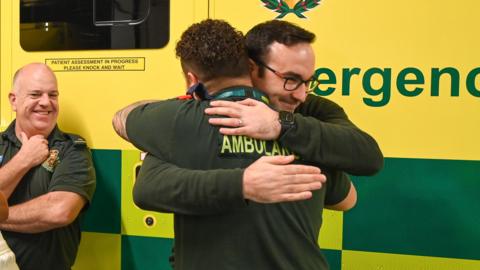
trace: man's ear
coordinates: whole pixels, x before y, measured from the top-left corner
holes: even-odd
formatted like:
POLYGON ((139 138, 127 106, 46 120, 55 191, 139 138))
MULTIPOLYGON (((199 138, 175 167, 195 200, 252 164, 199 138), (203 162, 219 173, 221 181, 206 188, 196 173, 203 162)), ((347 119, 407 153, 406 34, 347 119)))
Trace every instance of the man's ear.
POLYGON ((199 83, 199 80, 197 75, 191 72, 187 72, 186 76, 187 82, 187 88, 191 87, 196 84, 199 83))
POLYGON ((12 110, 16 112, 16 95, 12 92, 14 91, 10 92, 8 96, 10 104, 11 104, 12 110))
POLYGON ((260 68, 258 64, 254 61, 251 59, 249 59, 249 66, 250 76, 251 78, 254 82, 255 84, 255 80, 262 76, 260 76, 260 68))
POLYGON ((249 59, 249 67, 250 73, 251 73, 255 72, 258 68, 258 66, 255 61, 253 61, 250 57, 249 59))
POLYGON ((193 94, 193 98, 196 100, 202 100, 197 93, 194 92, 193 94))

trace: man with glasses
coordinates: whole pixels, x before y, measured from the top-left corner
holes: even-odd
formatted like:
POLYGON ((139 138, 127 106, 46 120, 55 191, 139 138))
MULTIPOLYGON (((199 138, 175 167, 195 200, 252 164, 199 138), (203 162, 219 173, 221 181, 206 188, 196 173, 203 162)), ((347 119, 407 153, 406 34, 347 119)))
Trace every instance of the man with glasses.
POLYGON ((312 76, 310 79, 304 80, 299 76, 297 75, 290 75, 281 73, 259 60, 254 60, 256 64, 269 70, 275 74, 278 77, 283 80, 284 80, 284 84, 283 86, 285 91, 293 91, 297 90, 300 86, 304 85, 309 88, 305 90, 307 94, 313 91, 314 89, 319 83, 318 79, 312 76))
MULTIPOLYGON (((326 261, 319 249, 317 242, 324 204, 333 209, 346 210, 355 205, 356 193, 347 176, 342 171, 327 168, 323 171, 329 180, 321 189, 314 181, 301 183, 309 173, 295 173, 282 175, 277 172, 293 171, 279 165, 290 163, 291 159, 277 160, 261 158, 245 169, 233 169, 245 167, 239 162, 245 158, 259 157, 257 152, 274 153, 275 147, 263 141, 248 139, 244 136, 213 136, 206 142, 200 134, 216 134, 216 130, 204 125, 207 119, 213 119, 201 115, 205 105, 196 105, 187 109, 179 103, 167 111, 160 110, 162 103, 137 107, 138 103, 119 111, 114 118, 115 129, 123 137, 131 140, 139 148, 150 152, 144 162, 134 188, 134 201, 143 209, 165 212, 173 212, 175 216, 176 269, 303 269, 327 269, 326 261), (193 121, 192 109, 196 108, 198 120, 193 121), (211 158, 220 163, 213 167, 211 158), (144 132, 147 125, 151 132, 144 132), (192 118, 184 118, 187 112, 192 118), (175 113, 170 111, 178 107, 175 113)), ((218 86, 248 84, 246 79, 221 76, 228 65, 221 65, 215 74, 217 78, 207 77, 202 65, 202 51, 197 48, 222 45, 234 39, 217 29, 206 29, 209 31, 189 33, 203 38, 190 40, 182 35, 181 43, 192 47, 188 54, 196 64, 188 63, 187 58, 180 56, 187 81, 190 85, 200 81, 205 83, 208 93, 201 87, 191 88, 200 96, 213 99, 212 103, 219 102, 248 94, 253 98, 245 101, 257 101, 264 106, 263 97, 252 92, 237 88, 218 91, 218 86), (188 71, 189 67, 195 67, 196 71, 188 71)), ((300 97, 288 98, 272 95, 271 105, 285 110, 279 113, 272 110, 267 111, 276 120, 267 124, 282 132, 282 138, 297 131, 297 116, 291 114, 298 99, 302 99, 300 91, 284 91, 284 87, 292 90, 303 88, 303 96, 306 96, 305 80, 303 74, 289 73, 279 74, 283 91, 300 97), (287 111, 287 106, 275 106, 294 103, 292 111, 287 111)), ((345 129, 328 130, 329 126, 322 127, 323 135, 343 139, 352 137, 351 133, 357 133, 351 141, 363 136, 363 144, 368 144, 374 149, 351 147, 337 151, 350 153, 359 149, 380 153, 373 139, 360 131, 344 117, 345 129)), ((300 141, 304 139, 317 141, 306 137, 310 131, 304 128, 302 136, 297 138, 297 142, 288 146, 303 161, 310 164, 319 165, 313 158, 327 153, 320 147, 320 153, 309 153, 300 141), (301 146, 295 151, 295 145, 301 146)), ((371 170, 356 162, 357 155, 343 165, 354 171, 371 170)), ((227 121, 235 126, 243 125, 243 119, 233 116, 227 121)), ((306 116, 301 125, 315 125, 315 119, 306 116)), ((230 50, 218 49, 213 52, 219 56, 229 55, 230 50)), ((323 117, 334 122, 338 119, 317 113, 317 117, 323 117)), ((315 108, 305 107, 304 112, 316 112, 315 108)), ((284 153, 281 147, 275 153, 284 153)), ((208 70, 217 65, 208 65, 208 70)))
POLYGON ((376 142, 372 137, 355 126, 348 118, 343 109, 334 102, 320 96, 310 94, 320 83, 313 75, 315 68, 315 55, 311 44, 315 38, 314 34, 289 22, 273 20, 256 25, 246 35, 246 45, 250 59, 252 83, 266 94, 270 100, 270 107, 251 98, 238 102, 224 101, 212 101, 206 113, 210 115, 223 115, 229 118, 210 118, 209 123, 220 126, 220 132, 226 135, 244 135, 259 139, 278 139, 281 143, 290 147, 305 160, 312 160, 326 167, 337 169, 355 175, 371 175, 379 171, 383 165, 383 156, 376 142))

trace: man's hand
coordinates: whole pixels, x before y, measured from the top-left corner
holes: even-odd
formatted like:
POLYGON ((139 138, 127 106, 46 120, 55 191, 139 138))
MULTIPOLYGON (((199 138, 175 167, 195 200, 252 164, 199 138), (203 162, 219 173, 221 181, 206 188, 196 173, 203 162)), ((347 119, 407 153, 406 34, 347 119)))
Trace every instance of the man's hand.
POLYGON ((20 139, 22 143, 22 147, 17 154, 22 160, 30 168, 31 168, 40 164, 47 159, 48 155, 49 155, 48 142, 42 135, 35 135, 29 138, 28 138, 24 132, 21 132, 21 137, 20 139))
POLYGON ((228 135, 245 135, 256 139, 271 140, 276 139, 279 137, 281 129, 277 112, 270 108, 265 103, 252 99, 247 99, 237 102, 217 100, 210 102, 211 108, 206 108, 205 113, 209 115, 219 115, 228 117, 230 118, 209 118, 209 124, 220 126, 226 126, 219 129, 221 134, 228 135))
POLYGON ((22 146, 16 155, 9 161, 0 168, 0 191, 2 191, 5 197, 8 199, 19 182, 22 178, 29 170, 45 161, 49 154, 48 141, 41 135, 36 135, 28 138, 25 133, 21 132, 19 140, 20 139, 22 146))
POLYGON ((321 188, 326 179, 325 175, 321 174, 321 170, 317 167, 304 165, 289 164, 294 160, 294 155, 290 156, 266 156, 262 157, 245 169, 243 177, 243 188, 244 198, 261 203, 270 203, 303 200, 308 199, 312 197, 312 191, 321 188))

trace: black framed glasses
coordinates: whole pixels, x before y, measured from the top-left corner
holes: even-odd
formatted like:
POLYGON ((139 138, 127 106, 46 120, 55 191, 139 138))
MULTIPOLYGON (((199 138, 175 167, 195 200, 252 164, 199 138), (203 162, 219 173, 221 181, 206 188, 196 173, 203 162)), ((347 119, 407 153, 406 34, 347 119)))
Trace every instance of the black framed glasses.
POLYGON ((285 75, 277 71, 264 63, 260 61, 255 61, 257 64, 266 68, 280 78, 284 80, 284 89, 287 91, 294 91, 299 88, 304 83, 307 88, 306 92, 309 93, 314 91, 320 83, 318 79, 312 76, 311 78, 307 80, 303 80, 302 78, 295 76, 291 76, 285 75))

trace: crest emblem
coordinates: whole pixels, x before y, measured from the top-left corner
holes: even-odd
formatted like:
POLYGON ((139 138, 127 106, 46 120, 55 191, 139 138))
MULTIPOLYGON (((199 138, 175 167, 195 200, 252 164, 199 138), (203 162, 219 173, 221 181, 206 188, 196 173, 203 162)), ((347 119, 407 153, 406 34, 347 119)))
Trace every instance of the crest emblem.
POLYGON ((306 18, 303 13, 319 5, 322 0, 299 0, 301 1, 295 0, 261 0, 265 7, 275 12, 280 13, 275 19, 280 19, 290 13, 293 13, 300 18, 306 18))
POLYGON ((52 172, 60 161, 58 157, 59 151, 55 149, 51 149, 53 150, 50 150, 48 158, 42 163, 42 167, 44 167, 47 171, 52 172))

